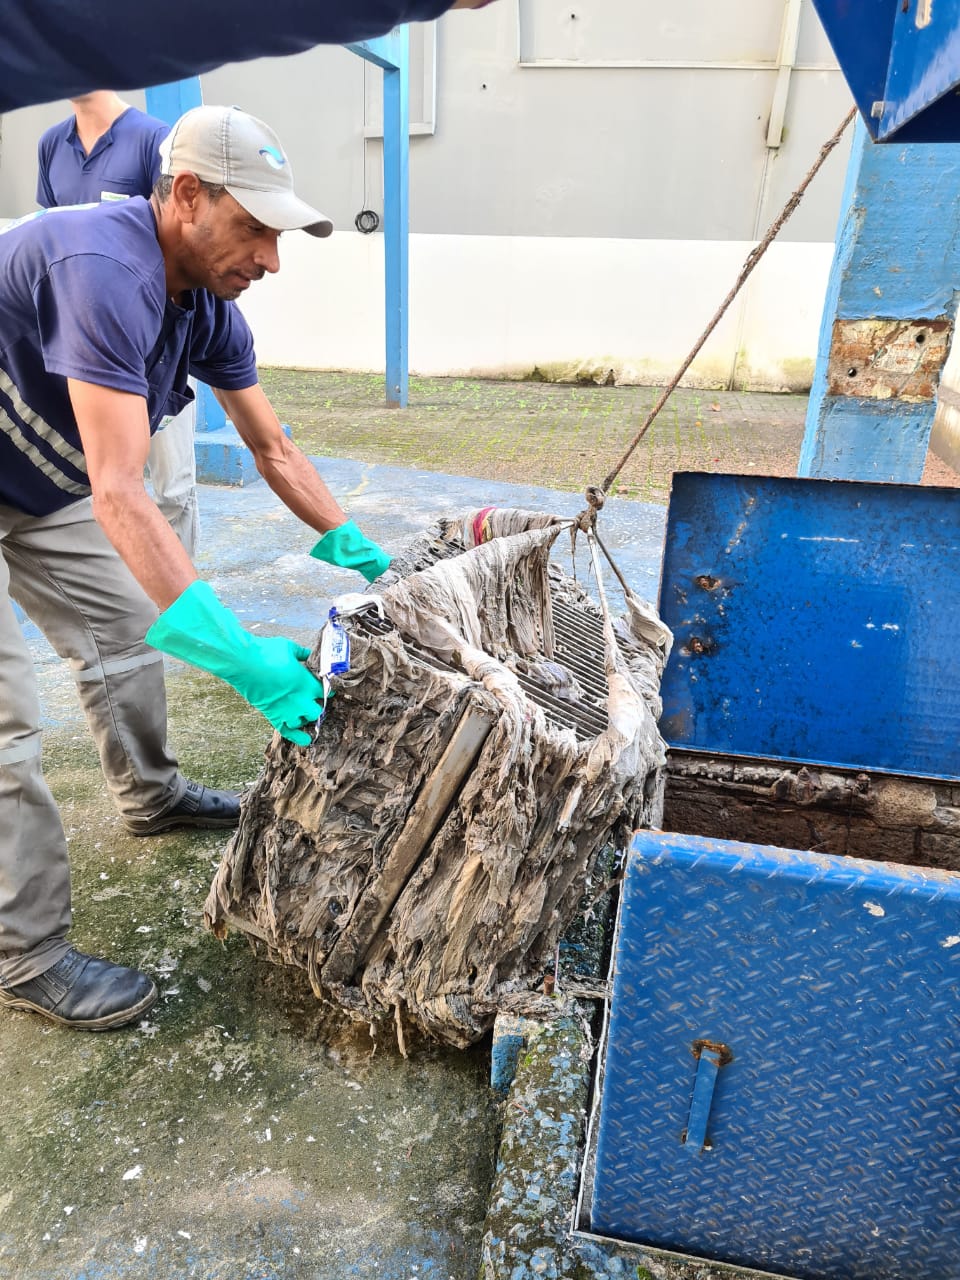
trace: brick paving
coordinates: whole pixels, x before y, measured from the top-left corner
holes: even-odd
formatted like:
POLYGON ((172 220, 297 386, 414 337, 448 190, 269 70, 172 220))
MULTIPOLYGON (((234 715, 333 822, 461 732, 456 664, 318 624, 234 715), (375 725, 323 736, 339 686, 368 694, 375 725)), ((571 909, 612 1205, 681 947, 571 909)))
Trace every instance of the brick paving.
MULTIPOLYGON (((658 387, 613 387, 532 382, 503 382, 455 378, 411 378, 408 409, 401 411, 386 406, 381 375, 263 369, 262 382, 282 420, 290 424, 295 441, 311 455, 339 457, 575 491, 605 479, 661 392, 658 387)), ((807 402, 807 396, 680 389, 674 393, 624 469, 614 490, 620 495, 658 504, 668 500, 671 473, 682 470, 785 475, 796 474, 807 402)), ((936 459, 929 460, 923 483, 959 485, 960 476, 936 459)))

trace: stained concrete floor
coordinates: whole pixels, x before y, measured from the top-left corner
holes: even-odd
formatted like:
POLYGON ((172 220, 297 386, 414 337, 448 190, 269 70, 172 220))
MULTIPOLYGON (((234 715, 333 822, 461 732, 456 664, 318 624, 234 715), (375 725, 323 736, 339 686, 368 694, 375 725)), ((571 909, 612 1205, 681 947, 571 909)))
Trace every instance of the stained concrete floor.
MULTIPOLYGON (((112 813, 66 670, 27 625, 37 662, 45 717, 45 768, 64 817, 74 870, 75 943, 152 972, 161 988, 161 1002, 138 1028, 99 1036, 63 1031, 26 1014, 4 1014, 0 1050, 4 1105, 0 1110, 0 1276, 28 1280, 300 1279, 473 1280, 479 1264, 481 1231, 494 1164, 499 1114, 487 1084, 489 1064, 485 1045, 463 1054, 418 1045, 406 1061, 389 1045, 374 1046, 364 1028, 338 1029, 322 1018, 300 974, 259 962, 239 937, 220 944, 201 928, 200 908, 224 842, 216 833, 173 834, 144 841, 128 837, 112 813)), ((333 595, 358 587, 354 576, 309 559, 310 533, 260 484, 243 490, 202 487, 202 572, 250 628, 311 641, 333 595)), ((582 502, 573 494, 324 458, 318 465, 338 497, 364 529, 392 552, 441 514, 493 503, 576 514, 582 502)), ((255 778, 269 731, 261 718, 215 679, 172 662, 168 677, 171 735, 186 774, 217 785, 238 784, 255 778)), ((655 599, 664 512, 660 507, 613 499, 602 514, 604 538, 640 595, 655 599)))

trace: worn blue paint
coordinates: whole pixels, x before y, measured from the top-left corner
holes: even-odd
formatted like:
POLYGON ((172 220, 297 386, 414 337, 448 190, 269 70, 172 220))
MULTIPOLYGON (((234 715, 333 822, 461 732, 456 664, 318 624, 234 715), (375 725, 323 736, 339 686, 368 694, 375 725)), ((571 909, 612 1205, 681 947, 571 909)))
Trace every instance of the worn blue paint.
POLYGON ((638 832, 632 841, 623 889, 599 1124, 591 1222, 595 1232, 812 1280, 938 1280, 958 1275, 956 1243, 960 1232, 960 1135, 955 1116, 960 1047, 956 984, 960 971, 960 877, 946 872, 671 834, 638 832), (702 1038, 723 1046, 730 1057, 717 1078, 706 1149, 693 1161, 681 1141, 697 1070, 694 1048, 702 1038))
POLYGON ((805 430, 798 467, 799 475, 818 475, 817 462, 828 437, 820 428, 821 417, 824 413, 834 323, 840 303, 841 288, 849 276, 848 268, 853 253, 857 227, 864 214, 855 210, 855 202, 857 179, 867 136, 862 124, 858 121, 844 183, 834 255, 823 306, 814 374, 807 409, 805 430))
MULTIPOLYGON (((195 429, 197 433, 220 432, 227 426, 226 414, 209 387, 204 384, 198 384, 196 394, 196 410, 195 429)), ((234 444, 238 443, 234 437, 234 444)))
POLYGON ((662 682, 662 731, 670 746, 712 752, 953 779, 960 778, 960 652, 957 645, 956 583, 960 577, 960 511, 955 490, 814 480, 682 473, 675 475, 669 511, 660 590, 660 612, 676 639, 662 682))
POLYGON ((827 394, 833 362, 842 358, 833 348, 834 321, 868 319, 925 321, 951 319, 956 315, 960 277, 960 145, 881 147, 871 142, 862 123, 858 123, 847 173, 834 258, 824 306, 816 364, 799 466, 799 475, 918 482, 922 474, 935 408, 933 397, 918 404, 897 400, 867 400, 827 394))
POLYGON ((524 1044, 524 1037, 519 1034, 494 1036, 491 1049, 490 1083, 492 1091, 501 1096, 505 1096, 514 1078, 520 1054, 524 1044))
POLYGON ((934 0, 928 11, 929 24, 920 28, 917 21, 925 21, 920 0, 814 0, 815 7, 871 135, 881 141, 932 143, 960 141, 960 104, 951 91, 960 83, 960 0, 934 0))
POLYGON ((256 482, 261 478, 249 448, 239 440, 232 426, 227 426, 220 430, 208 430, 196 436, 195 445, 197 476, 200 483, 245 486, 256 482))
MULTIPOLYGON (((178 1240, 149 1245, 138 1254, 129 1244, 124 1246, 111 1240, 100 1248, 110 1255, 85 1264, 81 1271, 70 1272, 70 1280, 175 1280, 188 1276, 202 1276, 206 1280, 284 1280, 305 1274, 303 1256, 308 1238, 303 1228, 270 1220, 270 1210, 277 1207, 268 1196, 251 1198, 251 1203, 266 1209, 266 1223, 257 1223, 258 1234, 268 1227, 268 1240, 257 1243, 252 1229, 238 1229, 235 1235, 215 1238, 198 1247, 184 1245, 178 1240)), ((347 1251, 335 1246, 331 1251, 332 1269, 321 1274, 337 1276, 337 1280, 375 1275, 382 1280, 447 1280, 464 1251, 459 1235, 411 1223, 407 1232, 411 1242, 392 1247, 372 1238, 360 1262, 351 1262, 347 1251)))
POLYGON ((406 26, 401 26, 384 37, 345 46, 383 69, 384 193, 385 312, 386 320, 386 399, 388 404, 405 407, 408 401, 409 378, 408 339, 409 153, 409 34, 406 26))
POLYGON ((501 1013, 497 1015, 493 1029, 490 1053, 490 1081, 491 1089, 500 1096, 505 1096, 514 1080, 520 1055, 526 1044, 529 1022, 521 1016, 501 1013))
POLYGON ((930 405, 893 401, 863 400, 825 395, 821 401, 816 431, 805 438, 799 474, 821 478, 893 482, 900 481, 918 482, 922 476, 927 455, 933 412, 930 405))

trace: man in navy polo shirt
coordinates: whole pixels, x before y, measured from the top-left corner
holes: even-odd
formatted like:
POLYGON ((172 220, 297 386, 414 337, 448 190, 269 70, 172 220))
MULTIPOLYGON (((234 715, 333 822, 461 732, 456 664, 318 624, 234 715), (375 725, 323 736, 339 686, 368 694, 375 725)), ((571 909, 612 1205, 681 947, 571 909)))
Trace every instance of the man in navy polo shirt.
POLYGON ((41 772, 39 714, 30 657, 9 600, 18 599, 74 668, 116 800, 142 799, 145 778, 154 792, 157 818, 142 819, 146 831, 179 803, 186 786, 166 748, 161 649, 225 678, 288 739, 306 745, 323 687, 304 663, 309 651, 281 637, 260 638, 244 630, 198 573, 142 483, 150 437, 165 412, 190 400, 190 373, 214 387, 272 489, 320 537, 310 554, 376 579, 390 559, 348 520, 307 458, 287 439, 258 382, 250 330, 232 301, 265 273, 279 270, 279 233, 299 228, 321 237, 333 230, 328 219, 295 196, 289 162, 271 129, 235 108, 199 107, 179 119, 161 148, 162 172, 152 196, 36 215, 0 236, 0 591, 0 1006, 32 1010, 68 1026, 97 1030, 137 1019, 157 998, 147 975, 74 950, 66 937, 70 924, 69 864, 61 822, 41 772), (123 726, 140 714, 134 742, 123 726))
MULTIPOLYGON (((75 115, 46 130, 38 143, 38 172, 37 201, 43 208, 124 199, 137 195, 149 197, 160 172, 159 146, 170 130, 166 123, 129 106, 114 91, 100 90, 71 99, 75 115)), ((147 467, 157 504, 192 558, 196 553, 199 523, 194 442, 195 406, 192 402, 174 417, 166 417, 151 441, 147 467)))

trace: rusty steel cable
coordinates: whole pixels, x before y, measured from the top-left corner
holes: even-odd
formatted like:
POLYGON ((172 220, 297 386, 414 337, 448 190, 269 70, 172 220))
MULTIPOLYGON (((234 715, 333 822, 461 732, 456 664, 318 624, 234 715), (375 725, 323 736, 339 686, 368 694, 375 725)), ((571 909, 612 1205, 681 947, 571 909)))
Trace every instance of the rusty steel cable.
POLYGON ((592 498, 588 492, 588 511, 592 508, 594 514, 602 503, 602 495, 606 493, 664 406, 751 273, 783 226, 796 209, 809 185, 840 140, 856 114, 856 108, 853 107, 832 136, 822 146, 816 160, 763 238, 750 252, 737 279, 674 376, 665 388, 626 450, 600 486, 600 503, 596 501, 596 488, 592 498))

